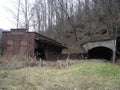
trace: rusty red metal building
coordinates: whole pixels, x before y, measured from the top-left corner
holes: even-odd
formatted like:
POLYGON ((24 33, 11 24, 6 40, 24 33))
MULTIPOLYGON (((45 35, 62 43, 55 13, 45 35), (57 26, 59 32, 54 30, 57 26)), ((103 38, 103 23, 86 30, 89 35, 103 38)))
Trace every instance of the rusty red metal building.
POLYGON ((25 55, 36 56, 38 58, 47 59, 54 58, 60 55, 62 51, 62 49, 66 48, 60 43, 43 35, 39 34, 35 32, 28 32, 27 29, 11 29, 11 31, 9 31, 3 32, 2 38, 3 54, 12 55, 20 54, 25 55))

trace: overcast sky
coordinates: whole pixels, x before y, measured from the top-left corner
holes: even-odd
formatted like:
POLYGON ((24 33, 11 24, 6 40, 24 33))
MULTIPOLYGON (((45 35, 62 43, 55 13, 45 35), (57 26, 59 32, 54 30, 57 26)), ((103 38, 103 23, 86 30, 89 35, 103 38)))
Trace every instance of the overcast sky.
POLYGON ((9 2, 12 0, 0 0, 0 28, 8 30, 10 30, 10 28, 14 28, 15 27, 12 22, 11 19, 12 17, 9 11, 8 12, 8 8, 11 8, 12 4, 12 3, 9 2))
MULTIPOLYGON (((7 30, 10 30, 12 28, 16 28, 15 23, 14 21, 13 23, 14 17, 13 19, 12 15, 9 10, 11 8, 15 8, 13 6, 15 5, 12 4, 12 0, 0 0, 0 28, 7 30)), ((32 1, 33 0, 31 0, 31 1, 32 1)))

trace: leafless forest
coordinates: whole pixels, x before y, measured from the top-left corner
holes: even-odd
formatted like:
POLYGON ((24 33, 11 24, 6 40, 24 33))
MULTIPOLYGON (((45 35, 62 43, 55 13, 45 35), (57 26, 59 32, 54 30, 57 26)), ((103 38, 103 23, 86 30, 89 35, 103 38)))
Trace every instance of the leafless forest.
POLYGON ((85 42, 96 39, 100 39, 104 37, 103 36, 108 38, 112 36, 112 37, 116 38, 116 36, 119 31, 118 31, 120 28, 120 1, 118 0, 35 0, 31 2, 31 0, 15 0, 13 4, 13 6, 16 8, 11 9, 12 14, 14 17, 17 29, 18 28, 27 28, 27 29, 35 31, 45 35, 51 38, 59 41, 63 43, 62 44, 68 47, 75 49, 75 47, 78 47, 85 42))

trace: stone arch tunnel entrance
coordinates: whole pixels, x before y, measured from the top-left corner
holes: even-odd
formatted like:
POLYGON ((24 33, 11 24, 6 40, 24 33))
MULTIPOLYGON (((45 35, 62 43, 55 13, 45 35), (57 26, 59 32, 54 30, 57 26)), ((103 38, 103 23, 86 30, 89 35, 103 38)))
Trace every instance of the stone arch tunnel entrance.
POLYGON ((88 59, 105 59, 110 61, 112 59, 113 53, 112 49, 106 47, 100 46, 102 47, 95 47, 89 50, 88 51, 88 59))

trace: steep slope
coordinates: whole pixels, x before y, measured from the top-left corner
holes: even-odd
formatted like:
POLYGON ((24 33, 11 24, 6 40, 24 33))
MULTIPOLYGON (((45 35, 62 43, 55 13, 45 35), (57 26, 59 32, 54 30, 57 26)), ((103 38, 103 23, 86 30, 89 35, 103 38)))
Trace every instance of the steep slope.
POLYGON ((69 32, 68 35, 65 37, 67 37, 66 40, 67 38, 66 43, 66 47, 68 47, 68 49, 64 50, 63 49, 63 53, 68 54, 69 52, 69 54, 84 53, 85 52, 83 48, 82 49, 82 44, 92 41, 95 41, 108 39, 113 38, 113 35, 111 35, 106 31, 108 30, 100 30, 88 31, 82 30, 79 28, 78 27, 76 34, 77 32, 77 41, 75 38, 75 34, 72 32, 73 33, 69 32))

